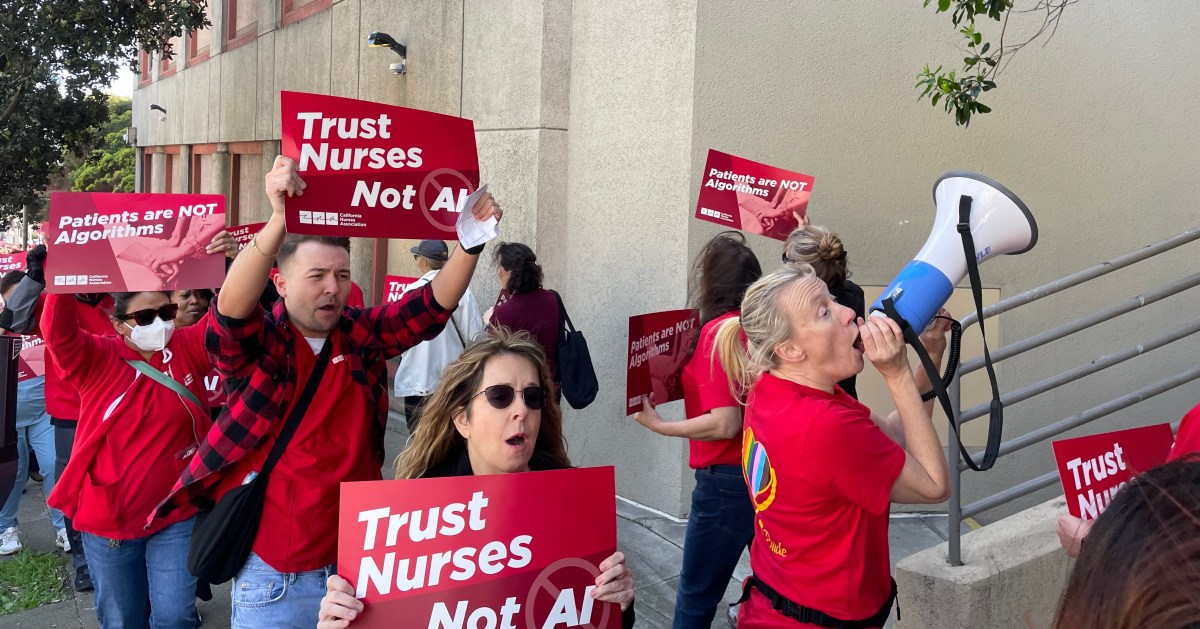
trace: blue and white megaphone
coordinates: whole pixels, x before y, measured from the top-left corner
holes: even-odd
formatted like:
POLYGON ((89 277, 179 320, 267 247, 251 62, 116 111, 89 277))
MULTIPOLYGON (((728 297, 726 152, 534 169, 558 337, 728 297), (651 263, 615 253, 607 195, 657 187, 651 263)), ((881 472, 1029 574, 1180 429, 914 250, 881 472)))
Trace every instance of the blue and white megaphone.
POLYGON ((884 300, 890 298, 897 313, 917 332, 923 330, 949 298, 954 288, 969 271, 960 226, 968 224, 961 220, 969 215, 969 234, 974 243, 976 265, 999 255, 1024 253, 1033 248, 1038 236, 1036 222, 1026 205, 1014 194, 1000 184, 984 176, 967 172, 950 172, 939 178, 934 187, 936 217, 929 237, 914 259, 905 266, 871 307, 872 314, 882 313, 884 300))

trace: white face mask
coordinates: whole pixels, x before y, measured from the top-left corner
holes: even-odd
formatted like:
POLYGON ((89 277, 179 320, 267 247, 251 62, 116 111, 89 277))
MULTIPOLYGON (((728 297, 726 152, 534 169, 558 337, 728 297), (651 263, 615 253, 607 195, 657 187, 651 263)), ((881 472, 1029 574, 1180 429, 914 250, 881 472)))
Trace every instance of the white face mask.
POLYGON ((174 329, 174 322, 156 317, 153 323, 145 326, 130 326, 126 324, 131 329, 130 340, 140 349, 144 351, 160 351, 164 349, 172 336, 174 329))

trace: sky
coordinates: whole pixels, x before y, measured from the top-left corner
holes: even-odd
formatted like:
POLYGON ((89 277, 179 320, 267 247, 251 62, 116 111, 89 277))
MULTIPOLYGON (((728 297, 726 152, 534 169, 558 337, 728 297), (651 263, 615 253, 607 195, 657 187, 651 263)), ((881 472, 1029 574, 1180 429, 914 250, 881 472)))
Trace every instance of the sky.
POLYGON ((131 98, 136 85, 135 80, 135 76, 131 70, 127 67, 121 67, 117 77, 104 91, 107 93, 131 98))

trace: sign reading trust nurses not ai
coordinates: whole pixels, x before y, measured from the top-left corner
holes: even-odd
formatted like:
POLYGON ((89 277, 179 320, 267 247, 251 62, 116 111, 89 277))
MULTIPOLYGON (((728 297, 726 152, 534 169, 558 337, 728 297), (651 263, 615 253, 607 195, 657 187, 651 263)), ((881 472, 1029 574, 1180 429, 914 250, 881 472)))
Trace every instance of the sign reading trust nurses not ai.
POLYGON ((334 236, 419 239, 454 239, 459 208, 479 184, 479 170, 473 123, 469 120, 425 111, 331 96, 283 91, 281 95, 282 153, 297 160, 299 173, 307 185, 304 194, 286 199, 286 224, 289 232, 334 236))
POLYGON ((615 629, 621 626, 620 606, 592 598, 600 563, 616 550, 616 507, 614 467, 603 467, 461 477, 345 483, 341 487, 337 572, 351 582, 365 610, 353 625, 357 629, 412 627, 435 629, 615 629))

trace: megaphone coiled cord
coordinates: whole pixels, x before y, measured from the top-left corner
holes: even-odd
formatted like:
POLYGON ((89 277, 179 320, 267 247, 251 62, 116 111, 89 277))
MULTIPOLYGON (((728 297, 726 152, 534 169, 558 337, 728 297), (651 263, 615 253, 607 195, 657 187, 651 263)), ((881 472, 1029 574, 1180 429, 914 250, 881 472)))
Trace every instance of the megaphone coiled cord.
MULTIPOLYGON (((952 318, 941 315, 937 315, 934 319, 944 319, 951 322, 949 352, 946 369, 942 379, 943 388, 948 388, 953 380, 957 370, 959 363, 961 349, 962 327, 960 322, 952 318)), ((935 390, 931 389, 921 394, 921 401, 926 402, 934 400, 937 395, 935 390)))

